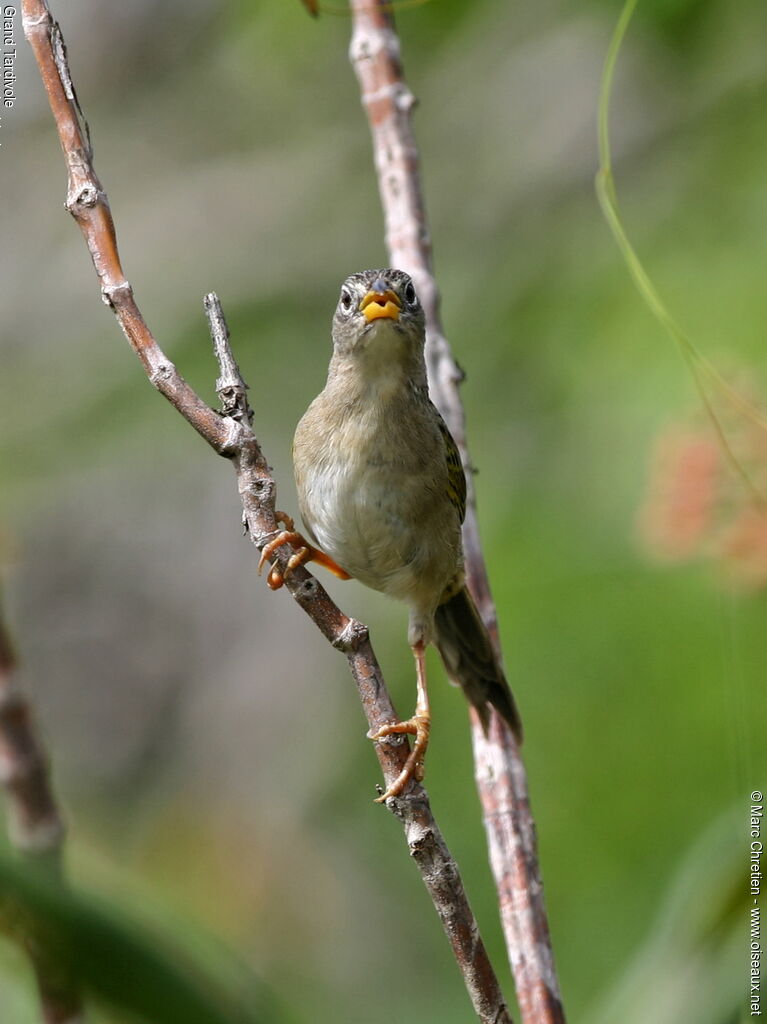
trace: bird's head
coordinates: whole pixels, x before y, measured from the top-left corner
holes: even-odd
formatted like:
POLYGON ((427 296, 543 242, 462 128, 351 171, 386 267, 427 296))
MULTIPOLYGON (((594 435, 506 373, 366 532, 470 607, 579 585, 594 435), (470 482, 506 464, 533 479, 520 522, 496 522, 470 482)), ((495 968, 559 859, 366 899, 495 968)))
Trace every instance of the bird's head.
POLYGON ((340 359, 353 359, 373 369, 378 366, 415 363, 422 364, 425 326, 424 313, 409 275, 397 269, 366 270, 352 275, 343 282, 333 321, 333 338, 335 353, 340 359))

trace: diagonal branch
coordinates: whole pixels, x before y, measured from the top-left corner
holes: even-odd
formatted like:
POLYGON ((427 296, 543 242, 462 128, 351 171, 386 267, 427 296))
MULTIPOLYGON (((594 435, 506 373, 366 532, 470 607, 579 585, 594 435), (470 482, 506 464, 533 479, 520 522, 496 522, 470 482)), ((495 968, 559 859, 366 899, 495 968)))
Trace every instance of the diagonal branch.
MULTIPOLYGON (((148 378, 217 453, 230 459, 234 467, 247 531, 259 550, 275 535, 275 484, 250 423, 253 415, 247 404, 246 389, 229 346, 226 326, 216 296, 208 295, 205 302, 220 368, 217 386, 224 408, 223 414, 213 410, 188 385, 162 351, 142 317, 120 263, 114 226, 106 195, 93 169, 90 142, 73 88, 60 31, 44 0, 23 0, 24 31, 33 50, 56 123, 69 174, 66 206, 79 224, 94 263, 103 296, 141 362, 148 378)), ((511 1019, 481 938, 457 868, 433 817, 426 792, 420 784, 412 784, 404 797, 386 802, 402 824, 409 849, 439 915, 478 1018, 486 1024, 510 1024, 511 1019)), ((331 644, 346 655, 371 731, 397 720, 365 626, 342 613, 316 579, 302 567, 290 573, 285 586, 331 644)), ((403 768, 410 749, 403 737, 395 736, 374 744, 387 786, 395 780, 403 768)), ((276 557, 284 567, 290 553, 281 548, 276 557)))
MULTIPOLYGON (((467 471, 468 496, 464 535, 467 578, 472 593, 500 657, 497 617, 479 537, 472 467, 466 441, 465 417, 458 389, 463 375, 454 359, 442 327, 439 294, 433 273, 432 252, 419 169, 419 156, 410 118, 416 100, 404 80, 399 43, 387 0, 351 0, 353 23, 350 57, 360 85, 362 102, 370 125, 391 266, 405 270, 414 278, 427 318, 426 353, 431 394, 458 445, 467 471)), ((560 1024, 564 1017, 544 903, 534 821, 531 814, 525 768, 516 739, 502 718, 493 710, 489 734, 485 736, 477 715, 471 710, 476 779, 482 805, 491 863, 498 892, 501 918, 523 1020, 527 1024, 560 1024)))
MULTIPOLYGON (((9 634, 0 616, 0 779, 7 796, 10 840, 27 862, 37 864, 55 879, 61 880, 64 827, 50 783, 47 760, 33 723, 29 704, 15 683, 16 660, 9 634)), ((27 931, 19 935, 30 957, 37 981, 44 1024, 80 1024, 83 1020, 81 1003, 76 987, 65 968, 53 962, 43 935, 27 931)))

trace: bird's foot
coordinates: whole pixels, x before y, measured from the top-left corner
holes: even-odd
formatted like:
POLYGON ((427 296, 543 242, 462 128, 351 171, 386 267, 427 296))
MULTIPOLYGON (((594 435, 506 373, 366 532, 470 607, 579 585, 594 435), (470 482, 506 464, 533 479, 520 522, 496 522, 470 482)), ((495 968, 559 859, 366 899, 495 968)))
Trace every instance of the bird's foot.
POLYGON ((301 534, 295 530, 293 519, 285 513, 277 511, 274 516, 277 523, 282 523, 285 528, 263 547, 257 570, 260 575, 266 562, 271 559, 274 554, 279 548, 288 543, 296 549, 284 569, 278 565, 271 566, 267 576, 267 584, 271 589, 276 590, 283 586, 286 577, 298 566, 309 560, 309 546, 301 534))
POLYGON ((308 542, 301 533, 295 530, 293 519, 285 513, 278 511, 274 514, 276 521, 283 524, 285 528, 263 547, 258 566, 258 573, 261 574, 264 564, 271 559, 275 551, 287 543, 295 549, 284 568, 279 565, 272 565, 267 576, 267 584, 273 591, 282 587, 287 576, 298 567, 310 561, 315 561, 324 566, 341 579, 350 579, 349 575, 328 556, 308 542))
POLYGON ((411 719, 385 726, 373 733, 368 733, 368 739, 377 740, 393 734, 410 734, 415 736, 413 747, 401 772, 388 788, 375 802, 383 803, 391 797, 399 796, 411 779, 421 782, 424 776, 424 760, 429 741, 430 725, 430 713, 417 711, 411 719))

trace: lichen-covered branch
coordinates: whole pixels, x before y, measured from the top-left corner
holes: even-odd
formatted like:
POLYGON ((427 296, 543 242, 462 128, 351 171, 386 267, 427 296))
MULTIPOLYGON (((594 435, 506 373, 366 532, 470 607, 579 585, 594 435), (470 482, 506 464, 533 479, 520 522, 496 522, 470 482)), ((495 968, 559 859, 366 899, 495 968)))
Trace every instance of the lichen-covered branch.
MULTIPOLYGON (((28 701, 19 689, 16 680, 16 659, 0 607, 0 781, 6 793, 9 834, 12 844, 28 862, 33 862, 60 880, 64 828, 51 786, 46 758, 35 729, 28 701)), ((43 936, 16 921, 15 932, 29 954, 37 980, 44 1024, 80 1024, 83 1020, 80 999, 72 979, 49 955, 43 936)))
MULTIPOLYGON (((23 0, 24 30, 35 54, 56 123, 69 174, 67 207, 79 224, 92 257, 105 301, 109 304, 151 382, 218 453, 230 459, 235 470, 246 529, 259 550, 275 535, 275 484, 251 426, 252 412, 247 404, 246 389, 229 346, 228 334, 217 298, 211 294, 205 301, 220 370, 217 386, 224 412, 213 411, 187 384, 161 350, 142 317, 120 264, 114 226, 106 195, 93 169, 90 139, 73 88, 60 31, 44 0, 23 0)), ((440 918, 479 1020, 487 1024, 510 1024, 511 1019, 479 933, 457 867, 444 842, 422 786, 414 782, 401 798, 392 798, 386 803, 402 824, 409 849, 440 918)), ((365 627, 339 610, 316 578, 301 566, 288 576, 286 588, 331 644, 346 655, 371 731, 397 719, 365 627)), ((409 753, 406 739, 396 735, 374 744, 387 786, 400 774, 409 753)), ((291 552, 282 547, 275 556, 284 566, 291 552)))
MULTIPOLYGON (((460 449, 467 473, 468 495, 464 542, 468 584, 500 656, 497 619, 479 536, 472 468, 466 441, 465 417, 458 389, 463 376, 452 355, 442 327, 439 294, 432 268, 432 254, 419 168, 419 157, 410 119, 415 100, 404 79, 398 38, 387 0, 350 0, 354 24, 349 55, 359 82, 362 101, 370 126, 391 266, 406 270, 414 279, 426 313, 427 329, 426 355, 431 396, 446 421, 460 449)), ((517 742, 503 719, 493 710, 487 737, 476 714, 471 712, 476 777, 487 834, 491 865, 496 881, 502 923, 523 1020, 527 1024, 560 1024, 564 1017, 544 902, 534 823, 530 808, 525 769, 517 742)))

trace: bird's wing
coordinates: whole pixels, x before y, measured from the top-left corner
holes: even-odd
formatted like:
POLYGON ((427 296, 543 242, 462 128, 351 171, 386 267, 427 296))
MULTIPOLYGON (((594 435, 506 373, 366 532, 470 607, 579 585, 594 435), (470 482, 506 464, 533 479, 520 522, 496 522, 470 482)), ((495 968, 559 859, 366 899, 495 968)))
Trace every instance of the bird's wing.
POLYGON ((446 461, 448 470, 448 495, 451 502, 459 513, 460 523, 464 521, 466 509, 466 495, 467 491, 465 475, 459 451, 453 438, 439 411, 433 406, 441 434, 444 440, 446 461))

